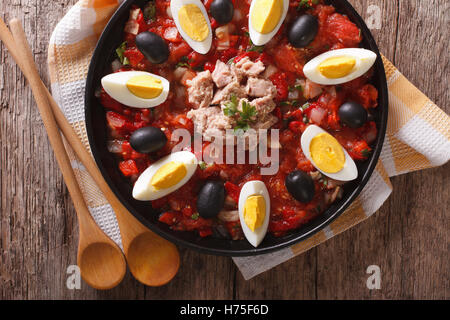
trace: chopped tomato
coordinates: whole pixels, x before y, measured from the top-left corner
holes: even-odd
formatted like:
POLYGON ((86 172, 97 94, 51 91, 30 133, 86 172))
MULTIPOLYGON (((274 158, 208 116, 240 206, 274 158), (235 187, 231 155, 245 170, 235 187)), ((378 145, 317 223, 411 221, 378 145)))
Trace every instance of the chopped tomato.
POLYGON ((239 202, 240 190, 240 188, 236 185, 228 181, 224 184, 228 196, 229 196, 237 203, 239 202))
POLYGON ((137 67, 140 62, 144 59, 144 55, 136 48, 130 48, 132 49, 128 49, 124 52, 124 56, 127 57, 132 67, 137 67))
POLYGON ((115 111, 119 113, 123 112, 123 105, 108 95, 104 89, 102 89, 101 92, 100 98, 101 104, 106 108, 115 111))
POLYGON ((191 54, 192 50, 190 46, 184 41, 182 41, 182 42, 178 44, 172 43, 169 44, 169 48, 170 52, 169 61, 170 63, 174 64, 178 63, 181 59, 181 58, 187 56, 190 52, 191 54))
POLYGON ((138 168, 135 161, 133 160, 127 160, 119 163, 119 168, 122 173, 125 177, 131 177, 129 176, 137 175, 139 172, 138 168))
POLYGON ((276 99, 280 102, 285 101, 288 99, 289 91, 289 84, 287 80, 286 74, 283 72, 278 72, 274 74, 269 78, 276 87, 277 89, 277 95, 276 99))
POLYGON ((299 50, 293 47, 289 43, 285 43, 278 46, 271 50, 272 56, 276 57, 275 62, 278 68, 282 69, 282 70, 291 72, 303 77, 304 76, 303 72, 303 68, 306 62, 304 57, 302 55, 299 50))

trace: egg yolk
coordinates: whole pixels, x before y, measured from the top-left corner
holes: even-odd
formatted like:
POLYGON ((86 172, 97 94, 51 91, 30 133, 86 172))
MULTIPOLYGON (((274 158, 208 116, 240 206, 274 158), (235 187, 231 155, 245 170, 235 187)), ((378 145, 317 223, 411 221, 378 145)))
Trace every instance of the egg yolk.
POLYGON ((317 168, 327 173, 336 173, 342 170, 345 164, 345 155, 342 147, 339 143, 334 137, 327 133, 322 133, 312 138, 310 145, 310 153, 313 160, 317 168))
POLYGON ((344 77, 350 74, 356 64, 355 58, 342 56, 343 57, 336 57, 330 58, 322 62, 318 67, 321 74, 327 78, 336 79, 344 77))
POLYGON ((243 214, 246 225, 253 231, 258 228, 261 227, 265 219, 266 205, 264 197, 260 195, 254 195, 247 198, 244 206, 244 210, 243 214))
POLYGON ((200 8, 194 4, 187 4, 180 8, 178 12, 179 23, 181 27, 191 39, 195 40, 200 42, 205 40, 209 33, 209 29, 208 24, 200 8))
POLYGON ((151 184, 154 188, 159 190, 162 189, 166 189, 176 185, 186 176, 187 170, 185 164, 181 162, 176 162, 172 161, 160 167, 154 175, 151 180, 151 184))
POLYGON ((130 78, 127 82, 126 85, 129 91, 134 95, 140 98, 145 99, 152 99, 158 97, 162 93, 163 89, 162 81, 161 80, 148 75, 141 75, 130 78))
POLYGON ((255 0, 251 15, 252 19, 252 25, 255 30, 263 34, 266 34, 271 32, 275 29, 279 22, 283 13, 283 1, 279 0, 255 0))

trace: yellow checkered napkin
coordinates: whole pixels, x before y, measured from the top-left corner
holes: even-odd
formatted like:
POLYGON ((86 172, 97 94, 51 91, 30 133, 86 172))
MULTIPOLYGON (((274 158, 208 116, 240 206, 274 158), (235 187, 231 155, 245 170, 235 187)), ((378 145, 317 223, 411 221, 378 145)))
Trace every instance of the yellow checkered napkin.
MULTIPOLYGON (((245 279, 249 279, 287 260, 308 250, 363 221, 377 211, 389 196, 392 190, 389 177, 413 171, 441 165, 450 159, 450 121, 448 116, 415 87, 388 61, 384 59, 389 89, 390 111, 387 135, 380 160, 373 175, 362 193, 349 209, 329 226, 309 239, 293 246, 273 253, 259 256, 233 259, 241 271, 245 279)), ((67 118, 73 126, 84 143, 88 147, 84 115, 84 91, 88 67, 92 53, 102 29, 119 4, 119 0, 81 0, 70 10, 57 26, 50 41, 48 58, 53 94, 67 118)), ((92 214, 99 225, 110 237, 120 245, 122 240, 114 213, 81 164, 77 160, 72 151, 68 150, 77 177, 92 214)))

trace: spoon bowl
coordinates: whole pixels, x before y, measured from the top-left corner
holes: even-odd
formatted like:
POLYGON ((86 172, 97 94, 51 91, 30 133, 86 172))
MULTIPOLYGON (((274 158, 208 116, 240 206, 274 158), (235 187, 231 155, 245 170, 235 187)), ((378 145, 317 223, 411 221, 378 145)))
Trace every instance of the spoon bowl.
POLYGON ((166 284, 171 281, 178 271, 180 264, 179 254, 176 246, 166 240, 159 237, 149 231, 147 231, 134 238, 128 247, 127 254, 128 263, 132 274, 137 280, 149 286, 161 286, 166 284))
POLYGON ((119 284, 125 275, 126 269, 126 262, 120 248, 108 242, 95 242, 87 243, 84 247, 81 241, 78 252, 78 265, 81 271, 81 275, 84 281, 92 287, 102 290, 105 290, 113 288, 119 284))

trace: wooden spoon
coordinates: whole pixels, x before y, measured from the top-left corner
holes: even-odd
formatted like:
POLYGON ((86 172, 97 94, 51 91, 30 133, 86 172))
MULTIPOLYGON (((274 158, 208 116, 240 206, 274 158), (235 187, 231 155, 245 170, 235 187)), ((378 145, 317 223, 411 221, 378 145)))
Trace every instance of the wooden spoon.
POLYGON ((180 262, 179 254, 175 245, 159 237, 145 227, 124 207, 111 190, 98 169, 92 157, 84 146, 47 89, 42 82, 42 86, 46 91, 47 97, 59 127, 74 151, 102 192, 112 207, 116 214, 122 238, 124 250, 130 270, 135 278, 142 283, 151 286, 160 286, 165 284, 171 280, 176 274, 179 268, 180 262))
POLYGON ((48 104, 47 95, 44 89, 24 33, 20 21, 15 19, 11 23, 12 31, 16 38, 16 42, 3 22, 0 18, 0 36, 16 61, 20 63, 25 76, 29 82, 50 141, 70 194, 72 198, 79 222, 79 240, 77 261, 83 278, 89 285, 97 289, 109 289, 118 285, 122 280, 126 272, 126 263, 120 248, 100 230, 91 216, 78 185, 69 159, 51 109, 48 104))

